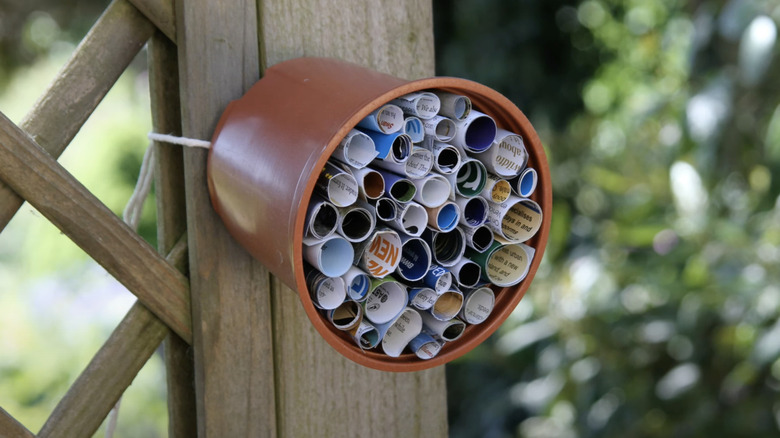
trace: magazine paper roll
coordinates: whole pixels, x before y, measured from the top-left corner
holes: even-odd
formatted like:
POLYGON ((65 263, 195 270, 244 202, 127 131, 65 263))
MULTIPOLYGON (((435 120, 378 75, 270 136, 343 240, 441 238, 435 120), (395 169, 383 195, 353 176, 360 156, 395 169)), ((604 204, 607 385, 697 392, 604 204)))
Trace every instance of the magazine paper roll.
POLYGON ((374 210, 377 218, 383 221, 388 222, 395 220, 397 216, 397 203, 391 199, 386 197, 381 198, 377 199, 374 205, 374 210))
POLYGON ((443 116, 449 117, 455 120, 463 120, 468 116, 472 108, 471 100, 465 96, 438 90, 432 92, 439 97, 441 104, 439 114, 443 116))
POLYGON ((420 280, 426 275, 431 265, 432 259, 431 251, 426 242, 419 237, 401 236, 402 241, 401 260, 396 272, 402 279, 413 282, 420 280))
POLYGON ((369 274, 372 278, 383 278, 395 270, 400 262, 400 256, 401 240, 399 236, 396 232, 385 227, 377 227, 374 233, 368 239, 354 245, 354 260, 356 260, 356 265, 369 274))
POLYGON ((448 142, 454 138, 457 129, 454 121, 446 117, 440 116, 435 116, 423 122, 425 134, 440 142, 448 142))
POLYGON ((328 319, 337 329, 345 331, 351 330, 357 327, 363 319, 362 306, 354 301, 348 300, 345 301, 336 308, 327 312, 328 319))
POLYGON ((448 201, 438 207, 434 208, 426 208, 428 216, 428 225, 433 229, 438 231, 445 232, 455 229, 460 219, 460 210, 457 204, 450 201, 448 201))
POLYGON ((435 290, 428 287, 419 287, 410 289, 409 294, 409 305, 420 310, 426 310, 431 308, 434 304, 439 295, 435 290))
POLYGON ((371 285, 371 280, 368 275, 357 267, 353 265, 345 274, 340 277, 344 280, 348 298, 356 302, 361 302, 366 299, 371 285))
POLYGON ((520 136, 504 129, 498 129, 494 143, 487 151, 475 154, 474 157, 481 161, 489 171, 496 175, 506 179, 510 179, 516 177, 525 167, 528 160, 528 154, 523 141, 520 136))
POLYGON ((491 173, 487 173, 487 180, 485 186, 480 194, 480 196, 489 201, 497 203, 502 203, 507 200, 512 193, 512 186, 508 181, 491 173))
POLYGON ((339 210, 340 219, 338 225, 338 233, 348 241, 354 243, 362 241, 369 237, 374 230, 376 224, 376 220, 373 213, 364 207, 354 205, 339 210))
POLYGON ((489 212, 488 223, 491 228, 497 235, 510 242, 524 242, 534 236, 541 226, 542 222, 542 211, 539 205, 532 200, 525 198, 520 198, 513 195, 504 202, 500 204, 489 202, 489 212))
POLYGON ((365 168, 378 154, 372 139, 367 135, 353 128, 342 140, 334 151, 332 156, 338 160, 351 166, 357 169, 365 168))
POLYGON ((372 289, 367 298, 363 303, 364 307, 364 316, 370 320, 373 324, 384 324, 395 319, 407 305, 408 301, 408 295, 404 286, 391 277, 381 279, 376 279, 372 281, 372 289))
POLYGON ((410 236, 420 236, 426 227, 428 220, 428 215, 425 208, 414 202, 410 202, 405 204, 396 203, 396 218, 388 223, 391 227, 401 232, 410 236))
POLYGON ((417 189, 413 182, 409 179, 390 171, 382 169, 376 170, 381 174, 385 181, 386 187, 386 196, 399 203, 405 203, 409 202, 414 198, 417 189))
POLYGON ((373 325, 364 319, 355 327, 348 331, 358 346, 362 349, 372 349, 379 345, 381 339, 378 331, 374 325, 373 325))
POLYGON ((311 296, 313 304, 320 309, 328 310, 337 308, 344 300, 346 296, 346 290, 343 280, 339 277, 330 277, 308 266, 305 270, 305 280, 311 296))
POLYGON ((460 168, 462 159, 460 151, 454 146, 444 143, 431 141, 429 148, 434 153, 434 169, 443 175, 449 175, 457 172, 460 168))
POLYGON ((465 236, 462 228, 456 228, 451 231, 444 232, 428 229, 424 232, 422 237, 429 245, 433 253, 434 261, 440 266, 449 268, 453 266, 463 257, 465 250, 465 236))
POLYGON ((323 199, 317 195, 313 195, 307 210, 307 214, 304 227, 304 242, 311 244, 321 241, 333 235, 337 230, 339 219, 339 211, 333 204, 323 199))
POLYGON ((526 168, 512 183, 513 190, 521 197, 529 197, 535 190, 537 185, 538 177, 536 170, 532 168, 526 168))
POLYGON ((490 315, 493 309, 495 301, 495 296, 493 290, 487 287, 482 287, 468 291, 465 295, 464 302, 459 317, 469 324, 479 324, 485 321, 490 315))
POLYGON ((385 181, 383 175, 371 168, 363 168, 361 169, 352 169, 351 172, 353 176, 356 180, 358 185, 358 194, 361 199, 377 199, 385 193, 385 181))
POLYGON ((487 182, 488 173, 483 164, 478 160, 471 158, 464 158, 461 163, 461 166, 456 173, 447 175, 447 178, 452 186, 451 197, 454 199, 455 194, 468 198, 478 196, 483 190, 487 182))
POLYGON ((465 323, 457 318, 452 319, 448 321, 442 321, 437 319, 431 314, 427 312, 419 312, 423 320, 423 331, 433 337, 434 339, 446 342, 457 340, 463 333, 465 329, 465 323))
POLYGON ((407 307, 392 321, 388 323, 377 325, 377 329, 380 333, 382 350, 390 357, 399 357, 403 351, 412 339, 422 332, 422 318, 419 312, 411 308, 407 307))
POLYGON ((435 116, 439 111, 441 105, 439 99, 435 94, 428 92, 413 92, 391 101, 391 103, 400 107, 406 114, 417 117, 423 120, 429 119, 435 116))
POLYGON ((414 200, 428 208, 435 208, 444 204, 450 196, 451 190, 450 182, 444 176, 436 174, 431 174, 422 179, 413 180, 416 190, 414 200))
POLYGON ((490 148, 494 142, 496 137, 497 128, 494 120, 489 116, 473 109, 464 119, 456 122, 457 132, 451 143, 456 146, 464 149, 468 152, 475 153, 483 152, 490 148))
POLYGON ((409 136, 413 144, 421 143, 424 139, 425 134, 424 127, 422 120, 417 117, 411 116, 405 119, 404 124, 403 133, 409 136))
POLYGON ((414 180, 426 177, 430 172, 433 166, 433 153, 429 150, 422 147, 413 147, 410 155, 408 159, 402 163, 398 163, 388 160, 383 161, 379 160, 374 163, 376 167, 390 171, 400 175, 403 175, 410 179, 414 180))
POLYGON ((359 122, 356 126, 385 134, 392 134, 398 132, 403 128, 404 122, 403 112, 398 106, 390 104, 386 104, 374 111, 359 122))
POLYGON ((472 288, 479 284, 481 276, 481 269, 478 264, 464 257, 451 268, 451 272, 458 285, 462 287, 472 288))
POLYGON ((473 228, 482 225, 487 221, 488 213, 488 204, 486 200, 479 196, 471 198, 467 198, 460 196, 456 196, 455 202, 459 207, 461 214, 460 219, 460 223, 464 225, 468 228, 473 228))
POLYGON ((440 321, 447 321, 453 318, 460 312, 463 302, 463 295, 461 291, 453 288, 438 296, 433 306, 429 310, 430 314, 440 321))
POLYGON ((360 130, 371 138, 374 142, 378 154, 376 159, 392 161, 398 163, 403 163, 408 159, 412 145, 410 137, 400 131, 392 134, 386 134, 361 128, 360 130))
POLYGON ((507 287, 515 285, 522 281, 528 273, 532 261, 535 254, 535 249, 521 243, 503 243, 496 240, 487 251, 481 253, 469 252, 468 257, 482 268, 483 279, 499 287, 507 287))
POLYGON ((488 225, 482 225, 477 227, 467 227, 463 229, 466 240, 466 245, 479 253, 486 251, 493 243, 494 237, 492 230, 488 225))
POLYGON ((442 345, 433 338, 433 337, 426 333, 420 333, 415 338, 410 341, 409 346, 410 350, 419 358, 425 360, 429 360, 436 356, 441 349, 442 345))
POLYGON ((439 295, 447 291, 451 287, 452 281, 452 276, 450 272, 447 268, 440 266, 436 264, 432 264, 428 272, 423 280, 424 285, 432 289, 439 295))
POLYGON ((347 272, 352 264, 353 258, 353 248, 350 242, 339 236, 333 236, 325 240, 309 245, 304 244, 303 251, 303 257, 306 261, 328 277, 339 277, 347 272))
POLYGON ((318 179, 315 187, 322 196, 337 207, 345 207, 351 205, 357 200, 358 194, 358 184, 354 177, 349 173, 340 167, 328 161, 325 164, 318 179))

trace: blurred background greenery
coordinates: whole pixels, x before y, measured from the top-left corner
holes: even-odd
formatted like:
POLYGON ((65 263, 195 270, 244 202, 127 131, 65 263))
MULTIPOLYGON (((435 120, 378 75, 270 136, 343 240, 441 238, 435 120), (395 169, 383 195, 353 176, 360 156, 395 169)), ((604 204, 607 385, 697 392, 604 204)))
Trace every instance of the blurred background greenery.
MULTIPOLYGON (((780 70, 777 39, 780 8, 776 0, 460 0, 456 2, 434 0, 437 74, 472 78, 509 96, 528 116, 546 147, 553 179, 554 205, 551 234, 544 260, 527 297, 497 333, 472 352, 447 366, 450 432, 451 437, 779 436, 780 432, 780 70)), ((24 206, 0 238, 0 405, 35 431, 47 415, 133 301, 131 296, 29 206, 24 206)), ((52 0, 10 1, 0 4, 0 110, 18 122, 107 3, 95 0, 83 0, 64 6, 52 0)), ((132 190, 149 130, 148 88, 143 52, 59 160, 119 215, 132 190)), ((156 354, 125 395, 117 436, 165 436, 164 370, 156 354)), ((154 242, 153 202, 149 201, 140 231, 154 242)))

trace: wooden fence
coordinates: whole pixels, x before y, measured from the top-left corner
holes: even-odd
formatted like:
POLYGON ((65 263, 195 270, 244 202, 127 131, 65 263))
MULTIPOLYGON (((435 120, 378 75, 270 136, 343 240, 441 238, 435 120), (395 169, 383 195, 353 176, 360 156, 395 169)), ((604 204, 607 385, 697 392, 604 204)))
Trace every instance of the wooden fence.
POLYGON ((310 325, 295 294, 266 271, 229 236, 212 209, 205 181, 206 151, 157 146, 158 165, 155 170, 159 249, 153 249, 55 161, 133 58, 148 43, 153 127, 155 131, 208 140, 225 105, 245 92, 269 65, 298 56, 329 56, 353 61, 409 80, 434 74, 431 2, 422 0, 256 0, 114 0, 18 127, 0 113, 0 217, 1 231, 26 200, 138 297, 133 306, 35 435, 0 407, 0 437, 91 437, 146 361, 164 340, 168 383, 169 437, 186 437, 445 436, 447 431, 444 368, 414 373, 393 374, 371 370, 347 361, 326 344, 310 325))

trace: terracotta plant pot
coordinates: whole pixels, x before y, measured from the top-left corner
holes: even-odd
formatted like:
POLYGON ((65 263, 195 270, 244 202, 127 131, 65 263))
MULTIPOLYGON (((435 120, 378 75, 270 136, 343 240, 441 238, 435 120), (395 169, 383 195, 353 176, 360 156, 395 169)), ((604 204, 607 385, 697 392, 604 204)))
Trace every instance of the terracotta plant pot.
POLYGON ((372 368, 391 371, 412 371, 425 369, 445 363, 468 352, 495 331, 517 305, 527 290, 541 261, 548 237, 552 207, 551 184, 547 159, 537 134, 522 112, 509 100, 490 88, 468 80, 444 77, 407 81, 338 60, 319 58, 299 58, 275 65, 241 98, 228 105, 213 136, 208 165, 208 183, 213 205, 231 234, 255 257, 286 284, 298 292, 307 315, 319 333, 337 350, 351 360, 372 368), (537 250, 526 278, 516 286, 502 289, 494 286, 496 300, 493 312, 485 323, 469 326, 458 340, 444 345, 437 357, 424 361, 409 353, 393 358, 378 352, 361 350, 347 333, 337 330, 313 305, 305 282, 302 249, 303 231, 307 207, 320 171, 341 140, 361 119, 390 100, 409 93, 428 89, 438 89, 468 96, 476 109, 494 118, 497 126, 523 136, 529 155, 528 166, 537 170, 539 186, 531 197, 543 210, 543 222, 537 234, 526 243, 537 250))

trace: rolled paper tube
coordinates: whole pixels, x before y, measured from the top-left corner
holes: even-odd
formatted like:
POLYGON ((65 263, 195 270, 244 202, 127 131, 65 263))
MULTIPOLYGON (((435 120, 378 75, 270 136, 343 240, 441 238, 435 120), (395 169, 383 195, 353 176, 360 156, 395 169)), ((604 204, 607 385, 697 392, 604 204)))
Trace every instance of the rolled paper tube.
POLYGON ((340 220, 338 224, 338 233, 348 241, 354 243, 362 241, 369 237, 374 230, 376 224, 376 220, 374 216, 367 208, 354 205, 339 210, 340 220))
POLYGON ((525 198, 520 198, 513 195, 504 202, 500 204, 489 202, 489 211, 488 224, 497 235, 510 242, 524 242, 534 236, 541 226, 543 220, 542 211, 539 205, 532 200, 525 198))
POLYGON ((404 349, 414 337, 421 333, 423 324, 421 314, 412 308, 406 307, 392 322, 376 325, 382 339, 380 344, 384 353, 391 357, 396 357, 400 356, 404 349))
POLYGON ((398 106, 403 110, 405 114, 418 117, 423 120, 429 119, 438 113, 441 105, 439 98, 435 94, 428 92, 415 92, 400 97, 391 101, 391 103, 398 106))
POLYGON ((351 205, 357 200, 358 194, 358 185, 356 180, 351 174, 340 167, 328 161, 325 164, 316 183, 316 189, 329 201, 337 207, 345 207, 351 205))
POLYGON ((439 295, 449 289, 452 283, 452 276, 450 272, 447 268, 434 264, 432 264, 423 280, 423 284, 428 287, 431 288, 439 295))
POLYGON ((378 154, 372 139, 366 134, 354 129, 352 129, 339 144, 332 155, 336 159, 357 169, 363 168, 371 162, 378 154))
POLYGON ((442 232, 446 232, 455 229, 460 219, 460 210, 457 204, 450 201, 448 201, 438 207, 434 208, 426 208, 428 216, 428 225, 433 229, 442 232))
POLYGON ((464 302, 463 306, 460 312, 459 317, 469 324, 479 324, 485 321, 490 315, 493 309, 495 301, 495 296, 493 290, 487 287, 480 287, 469 291, 465 293, 464 302))
POLYGON ((433 338, 433 337, 426 333, 420 333, 409 342, 409 348, 419 359, 428 360, 434 358, 441 349, 442 345, 433 338))
POLYGON ((427 312, 419 312, 423 320, 423 331, 431 336, 435 339, 447 342, 457 340, 463 333, 465 329, 465 323, 457 318, 452 319, 448 321, 441 321, 437 319, 431 314, 427 312))
POLYGON ((390 104, 386 104, 371 113, 363 119, 357 125, 358 127, 386 134, 392 134, 402 130, 404 123, 404 118, 402 109, 395 105, 390 104))
POLYGON ((462 258, 459 262, 454 265, 451 269, 454 278, 459 286, 464 287, 473 288, 480 282, 481 272, 480 266, 467 258, 462 258))
POLYGON ((385 193, 385 181, 383 177, 380 173, 373 169, 367 167, 360 169, 352 169, 351 172, 353 176, 356 180, 358 185, 358 191, 360 199, 377 199, 385 193))
POLYGON ((362 306, 354 301, 349 300, 345 301, 336 308, 327 312, 328 319, 337 329, 345 331, 350 330, 357 327, 362 320, 363 314, 362 306))
POLYGON ((349 331, 350 334, 358 346, 362 349, 372 349, 379 345, 381 339, 378 331, 375 326, 363 319, 358 325, 349 331))
POLYGON ((449 117, 455 120, 463 120, 468 116, 472 108, 471 100, 465 96, 438 90, 432 92, 439 97, 441 104, 439 114, 446 117, 449 117))
POLYGON ((402 174, 413 180, 423 178, 430 173, 433 166, 433 153, 429 150, 422 147, 413 147, 409 157, 404 163, 398 163, 388 160, 377 160, 373 165, 379 168, 391 171, 398 174, 402 174))
POLYGON ((481 197, 466 198, 461 196, 457 196, 455 201, 461 212, 460 223, 468 227, 477 227, 484 224, 486 222, 488 214, 488 201, 481 197))
POLYGON ((462 159, 460 151, 454 146, 444 143, 432 141, 430 148, 434 155, 434 169, 441 174, 446 175, 456 173, 460 168, 462 159))
POLYGON ((376 170, 381 174, 385 182, 386 192, 385 196, 389 196, 393 200, 399 203, 406 203, 411 201, 415 196, 417 189, 413 182, 409 179, 390 171, 382 169, 376 170))
POLYGON ((523 141, 520 136, 504 129, 498 129, 494 143, 487 151, 475 154, 474 157, 482 162, 489 171, 503 178, 510 179, 516 177, 525 168, 528 158, 528 154, 523 141))
POLYGON ((487 180, 485 186, 479 195, 490 202, 501 203, 507 200, 512 193, 512 186, 508 181, 491 173, 487 173, 487 180))
POLYGON ((512 187, 519 196, 525 198, 529 197, 535 190, 537 185, 538 177, 536 170, 532 168, 526 168, 512 183, 512 187))
POLYGON ((305 268, 305 269, 305 280, 315 307, 326 310, 334 309, 344 302, 346 295, 346 290, 343 279, 339 277, 330 277, 310 267, 305 268))
POLYGON ((425 208, 414 202, 396 205, 397 213, 396 218, 388 223, 391 227, 401 232, 411 236, 420 236, 424 230, 428 221, 428 215, 425 208))
POLYGON ((421 310, 426 310, 432 307, 438 297, 438 295, 435 290, 428 287, 418 287, 410 289, 409 294, 409 304, 414 307, 421 310))
POLYGON ((483 152, 490 148, 495 141, 497 128, 494 120, 489 116, 476 110, 472 110, 467 117, 456 122, 457 132, 451 143, 456 146, 464 149, 468 152, 475 153, 483 152))
POLYGON ((478 263, 482 269, 482 275, 484 280, 490 282, 499 287, 507 287, 515 285, 522 281, 528 273, 532 261, 535 254, 535 249, 529 246, 519 243, 503 243, 496 240, 487 251, 480 253, 469 251, 467 257, 476 263, 478 263))
POLYGON ((364 307, 364 316, 372 322, 376 324, 383 324, 393 320, 407 306, 408 300, 408 295, 404 286, 391 277, 372 281, 372 289, 367 298, 363 303, 364 307))
POLYGON ((483 164, 478 160, 470 158, 464 158, 458 171, 455 173, 446 175, 452 187, 451 196, 459 195, 469 198, 479 195, 483 190, 487 182, 487 177, 488 173, 483 164))
POLYGON ((406 118, 404 122, 403 133, 409 136, 413 144, 419 143, 423 141, 425 135, 424 126, 421 119, 417 117, 411 116, 406 118))
POLYGON ((399 277, 407 281, 417 281, 422 279, 427 273, 431 265, 432 259, 431 250, 425 241, 419 237, 401 236, 402 241, 401 256, 401 260, 396 271, 399 277))
POLYGON ((400 163, 405 162, 408 158, 411 151, 412 142, 409 136, 401 132, 397 132, 392 134, 385 134, 360 128, 361 131, 370 137, 374 142, 378 154, 376 158, 380 160, 388 160, 400 163))
POLYGON ((456 133, 456 125, 454 121, 446 117, 440 116, 435 116, 423 122, 426 136, 427 135, 433 137, 436 141, 445 142, 452 140, 456 133))
POLYGON ((308 206, 306 219, 304 227, 305 230, 304 239, 309 239, 310 243, 315 243, 329 237, 337 230, 339 219, 339 211, 333 204, 323 199, 317 195, 313 195, 310 203, 308 206))
POLYGON ((353 248, 350 242, 339 236, 333 236, 329 238, 311 245, 304 244, 303 251, 303 258, 318 270, 329 277, 339 277, 347 272, 352 264, 353 258, 353 248))
POLYGON ((383 197, 376 200, 374 206, 376 217, 383 221, 389 222, 395 220, 397 216, 397 203, 390 198, 383 197))
POLYGON ((368 292, 370 289, 371 282, 370 277, 356 266, 351 266, 345 274, 341 276, 344 281, 348 298, 357 302, 362 302, 367 298, 368 292))
POLYGON ((395 270, 400 262, 400 256, 401 240, 399 236, 396 232, 385 227, 377 227, 374 233, 367 239, 354 245, 354 256, 355 264, 374 278, 383 278, 395 270))
POLYGON ((439 296, 432 307, 429 310, 430 314, 440 321, 446 321, 451 319, 457 315, 460 311, 463 303, 463 295, 461 291, 456 289, 450 289, 439 296))
POLYGON ((477 227, 466 227, 463 229, 466 240, 466 245, 479 253, 486 251, 493 243, 494 237, 492 230, 488 225, 482 225, 477 227))
POLYGON ((416 188, 414 200, 426 207, 431 208, 435 208, 444 204, 447 200, 451 193, 451 188, 450 183, 444 176, 436 174, 431 174, 422 179, 418 179, 412 181, 416 188))
POLYGON ((448 232, 442 232, 428 229, 424 232, 422 237, 430 246, 433 254, 434 260, 438 265, 449 268, 453 266, 463 257, 465 250, 465 236, 462 228, 456 228, 448 232))

